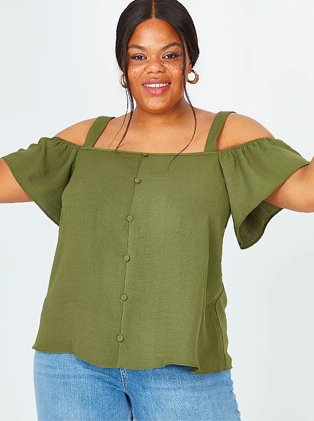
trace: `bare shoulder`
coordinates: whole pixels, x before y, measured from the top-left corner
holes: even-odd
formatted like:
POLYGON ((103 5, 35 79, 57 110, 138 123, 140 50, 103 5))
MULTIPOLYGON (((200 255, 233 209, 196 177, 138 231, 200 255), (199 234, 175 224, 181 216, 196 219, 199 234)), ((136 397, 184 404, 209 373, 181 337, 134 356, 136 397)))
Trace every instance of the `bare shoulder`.
POLYGON ((63 139, 81 146, 83 145, 86 139, 89 130, 92 125, 96 119, 97 117, 96 118, 92 118, 77 122, 72 125, 67 127, 56 134, 54 137, 57 137, 63 139))
POLYGON ((225 148, 229 148, 233 147, 238 146, 251 140, 259 138, 274 138, 271 132, 262 124, 253 118, 246 115, 235 113, 231 113, 228 117, 223 129, 219 138, 217 148, 220 150, 225 148))

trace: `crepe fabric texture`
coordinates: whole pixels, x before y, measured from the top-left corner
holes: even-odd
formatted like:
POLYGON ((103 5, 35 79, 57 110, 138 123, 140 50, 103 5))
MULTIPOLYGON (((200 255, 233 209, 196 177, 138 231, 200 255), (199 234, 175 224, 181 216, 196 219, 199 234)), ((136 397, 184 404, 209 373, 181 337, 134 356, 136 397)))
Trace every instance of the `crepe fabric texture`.
POLYGON ((82 146, 58 137, 41 137, 38 142, 4 156, 17 182, 39 207, 58 227, 58 238, 46 296, 43 304, 37 336, 32 348, 41 351, 73 354, 93 364, 103 367, 142 369, 164 366, 168 364, 191 365, 193 374, 203 374, 232 368, 232 359, 228 351, 228 341, 226 312, 227 300, 221 269, 223 239, 228 220, 231 215, 235 236, 240 249, 248 249, 262 237, 268 222, 283 209, 263 201, 297 170, 310 163, 284 141, 276 138, 257 138, 227 149, 217 150, 217 139, 229 114, 235 111, 221 111, 216 114, 208 135, 204 152, 162 153, 149 153, 94 147, 96 141, 112 117, 100 116, 94 121, 82 146))

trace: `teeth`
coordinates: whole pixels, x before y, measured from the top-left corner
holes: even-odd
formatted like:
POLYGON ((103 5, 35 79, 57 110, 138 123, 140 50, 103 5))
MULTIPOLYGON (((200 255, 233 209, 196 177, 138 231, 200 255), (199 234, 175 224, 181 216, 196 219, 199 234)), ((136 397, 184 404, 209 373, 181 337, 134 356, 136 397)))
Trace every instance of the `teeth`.
POLYGON ((153 88, 157 88, 164 87, 170 84, 168 83, 164 84, 145 84, 143 85, 149 87, 153 88))

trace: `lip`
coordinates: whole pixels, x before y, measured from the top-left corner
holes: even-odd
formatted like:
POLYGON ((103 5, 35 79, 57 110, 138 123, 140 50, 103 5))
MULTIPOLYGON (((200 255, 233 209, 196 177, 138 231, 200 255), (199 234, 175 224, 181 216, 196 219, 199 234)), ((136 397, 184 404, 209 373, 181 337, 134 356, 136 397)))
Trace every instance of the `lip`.
POLYGON ((171 83, 170 80, 166 80, 150 79, 152 80, 148 80, 143 83, 143 85, 146 84, 156 84, 171 83))
MULTIPOLYGON (((161 95, 168 91, 170 88, 170 84, 171 86, 170 82, 169 85, 165 86, 166 87, 152 88, 148 87, 143 85, 144 90, 149 94, 156 95, 161 95)), ((158 82, 160 83, 169 83, 167 82, 158 82)), ((152 83, 151 81, 150 83, 152 83)), ((154 83, 156 83, 155 81, 154 83)))

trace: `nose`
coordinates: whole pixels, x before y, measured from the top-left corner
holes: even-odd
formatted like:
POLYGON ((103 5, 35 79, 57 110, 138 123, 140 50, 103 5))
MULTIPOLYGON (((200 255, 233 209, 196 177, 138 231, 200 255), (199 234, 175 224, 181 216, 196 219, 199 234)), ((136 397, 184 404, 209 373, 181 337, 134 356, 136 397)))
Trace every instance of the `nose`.
POLYGON ((165 71, 165 67, 161 61, 157 58, 155 59, 150 59, 147 64, 145 70, 148 72, 157 72, 157 71, 161 72, 165 71))

